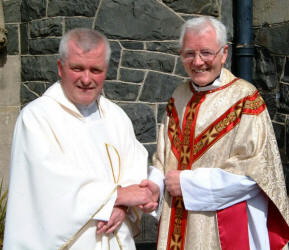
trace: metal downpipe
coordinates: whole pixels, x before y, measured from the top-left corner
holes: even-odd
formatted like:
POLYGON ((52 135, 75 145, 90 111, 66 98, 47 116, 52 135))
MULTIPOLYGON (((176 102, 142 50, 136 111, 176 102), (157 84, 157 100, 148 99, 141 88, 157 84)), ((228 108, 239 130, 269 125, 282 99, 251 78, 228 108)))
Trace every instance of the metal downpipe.
POLYGON ((234 72, 237 76, 247 80, 247 81, 252 82, 253 63, 254 51, 253 39, 252 24, 253 13, 252 8, 252 0, 234 0, 234 8, 235 38, 235 45, 234 52, 235 63, 233 63, 234 72))

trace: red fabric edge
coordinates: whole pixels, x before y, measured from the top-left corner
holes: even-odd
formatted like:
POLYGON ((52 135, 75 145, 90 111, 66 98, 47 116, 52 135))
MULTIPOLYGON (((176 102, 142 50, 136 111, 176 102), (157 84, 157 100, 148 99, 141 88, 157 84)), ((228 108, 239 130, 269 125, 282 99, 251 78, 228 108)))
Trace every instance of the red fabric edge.
POLYGON ((277 208, 271 200, 269 200, 268 207, 267 225, 270 243, 270 249, 273 250, 280 250, 288 243, 289 239, 289 227, 277 208))
POLYGON ((230 250, 235 249, 250 250, 249 244, 248 225, 247 206, 247 202, 243 201, 227 208, 217 211, 217 216, 219 235, 221 247, 222 250, 230 250))

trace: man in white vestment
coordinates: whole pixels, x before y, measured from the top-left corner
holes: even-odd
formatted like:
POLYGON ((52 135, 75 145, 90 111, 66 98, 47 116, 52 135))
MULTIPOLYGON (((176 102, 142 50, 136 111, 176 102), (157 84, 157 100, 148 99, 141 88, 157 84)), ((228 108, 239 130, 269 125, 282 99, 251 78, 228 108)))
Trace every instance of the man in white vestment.
MULTIPOLYGON (((154 167, 150 175, 150 181, 145 181, 140 185, 149 187, 154 195, 158 197, 160 191, 160 206, 156 212, 161 213, 158 240, 158 249, 191 250, 199 249, 212 250, 224 249, 261 250, 276 250, 286 247, 289 237, 289 208, 282 167, 275 137, 265 103, 256 88, 245 80, 237 78, 229 71, 223 67, 227 57, 228 49, 225 25, 213 17, 198 17, 186 21, 182 29, 180 40, 182 62, 190 79, 176 88, 167 106, 167 112, 159 131, 157 151, 154 157, 154 167)), ((149 207, 143 206, 143 211, 150 211, 149 207)))
POLYGON ((150 202, 152 208, 158 204, 152 200, 152 193, 148 188, 137 185, 147 177, 147 150, 136 140, 131 121, 122 109, 101 95, 101 93, 108 68, 110 49, 107 39, 95 30, 83 29, 74 29, 65 34, 61 41, 59 49, 58 73, 61 80, 55 83, 39 98, 30 103, 22 110, 16 123, 12 147, 10 181, 4 243, 4 250, 45 250, 68 249, 76 250, 127 249, 135 249, 134 236, 137 232, 141 214, 137 207, 150 202))

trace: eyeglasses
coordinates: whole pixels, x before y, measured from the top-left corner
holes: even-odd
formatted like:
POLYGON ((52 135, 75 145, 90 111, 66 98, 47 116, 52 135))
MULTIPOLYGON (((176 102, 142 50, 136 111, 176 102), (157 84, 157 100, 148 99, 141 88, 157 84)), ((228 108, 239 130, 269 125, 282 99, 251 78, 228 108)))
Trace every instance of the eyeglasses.
POLYGON ((200 59, 205 62, 212 61, 223 48, 224 47, 220 47, 216 52, 214 52, 210 50, 204 50, 196 51, 190 50, 182 51, 181 54, 181 58, 184 62, 194 60, 198 54, 200 58, 200 59))

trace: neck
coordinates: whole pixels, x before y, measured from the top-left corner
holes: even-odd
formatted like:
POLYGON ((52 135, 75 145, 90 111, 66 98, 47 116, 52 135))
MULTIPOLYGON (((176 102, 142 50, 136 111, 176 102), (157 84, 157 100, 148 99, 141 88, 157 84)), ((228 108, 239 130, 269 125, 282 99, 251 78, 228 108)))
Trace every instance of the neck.
POLYGON ((75 105, 83 116, 85 117, 89 116, 94 113, 98 110, 97 103, 95 102, 90 103, 92 104, 85 105, 81 104, 77 104, 75 105))
POLYGON ((213 84, 220 76, 219 74, 214 80, 210 82, 205 85, 203 85, 201 86, 192 81, 192 84, 197 87, 199 88, 206 87, 207 87, 213 84))

